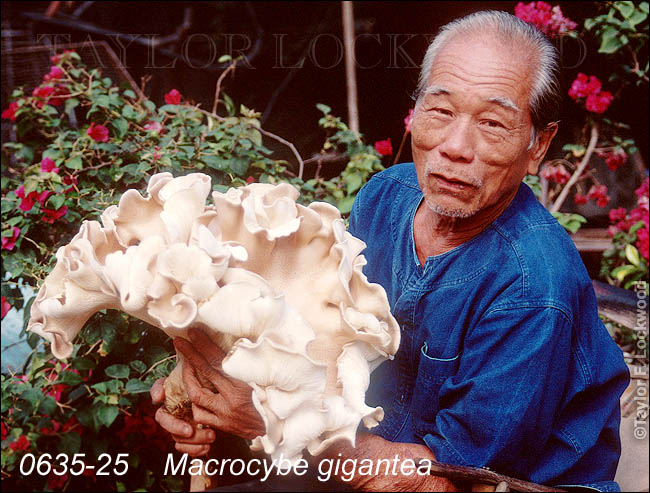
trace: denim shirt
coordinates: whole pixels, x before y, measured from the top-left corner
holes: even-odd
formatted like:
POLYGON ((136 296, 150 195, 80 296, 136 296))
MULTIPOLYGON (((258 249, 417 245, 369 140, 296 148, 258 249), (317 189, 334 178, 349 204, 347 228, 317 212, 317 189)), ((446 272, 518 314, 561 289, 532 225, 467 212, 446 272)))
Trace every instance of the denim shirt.
POLYGON ((365 275, 386 289, 392 312, 401 327, 401 344, 395 357, 374 371, 366 398, 369 405, 383 405, 385 418, 373 432, 392 442, 426 443, 440 462, 487 468, 536 483, 591 485, 602 490, 617 490, 613 481, 620 453, 620 397, 630 378, 621 352, 598 317, 596 299, 589 276, 569 236, 523 183, 509 207, 479 235, 446 253, 428 258, 422 268, 416 254, 413 233, 414 215, 423 198, 412 162, 394 166, 372 178, 356 197, 350 219, 350 232, 367 243, 365 275))

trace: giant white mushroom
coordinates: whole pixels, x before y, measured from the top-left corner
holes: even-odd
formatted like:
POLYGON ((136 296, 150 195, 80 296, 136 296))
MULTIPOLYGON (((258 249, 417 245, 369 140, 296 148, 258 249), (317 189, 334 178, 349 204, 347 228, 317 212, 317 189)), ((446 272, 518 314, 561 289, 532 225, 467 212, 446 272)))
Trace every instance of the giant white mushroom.
MULTIPOLYGON (((198 173, 174 178, 169 172, 151 176, 146 199, 133 189, 124 193, 118 205, 107 208, 99 221, 85 221, 71 242, 57 250, 55 267, 44 282, 32 307, 28 328, 50 341, 52 353, 60 359, 71 356, 75 337, 93 313, 103 309, 119 309, 165 331, 170 337, 187 337, 188 327, 199 327, 228 354, 221 365, 226 374, 250 384, 254 405, 266 424, 266 434, 253 440, 252 448, 295 462, 305 449, 316 456, 334 440, 345 439, 353 444, 359 421, 372 428, 384 417, 382 408, 366 406, 365 395, 371 370, 395 353, 399 345, 399 327, 390 312, 386 294, 380 285, 369 283, 362 272, 364 243, 347 232, 337 208, 318 201, 306 207, 296 203, 298 191, 289 184, 254 184, 211 194, 215 205, 205 205, 211 190, 210 176, 198 173)), ((181 359, 166 381, 166 407, 174 413, 188 404, 181 380, 181 359)))

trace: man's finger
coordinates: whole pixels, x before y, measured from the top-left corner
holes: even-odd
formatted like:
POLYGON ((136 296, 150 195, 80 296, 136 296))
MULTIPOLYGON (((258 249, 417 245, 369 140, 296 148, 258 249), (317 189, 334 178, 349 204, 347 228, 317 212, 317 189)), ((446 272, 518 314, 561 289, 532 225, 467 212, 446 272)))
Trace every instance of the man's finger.
MULTIPOLYGON (((198 387, 203 387, 198 378, 198 374, 205 376, 215 387, 218 391, 229 391, 232 385, 228 379, 218 371, 195 350, 195 346, 180 338, 176 338, 174 341, 175 348, 180 351, 185 359, 183 367, 192 368, 198 373, 196 378, 198 387)), ((185 371, 182 373, 185 375, 185 371)), ((192 399, 192 396, 188 394, 192 399)))
POLYGON ((176 435, 172 435, 173 439, 178 443, 182 443, 198 445, 206 445, 210 444, 215 441, 216 436, 214 431, 208 428, 199 429, 195 428, 192 436, 188 438, 183 436, 176 435))
POLYGON ((156 405, 162 404, 165 398, 164 385, 165 378, 160 378, 154 382, 150 390, 150 395, 152 399, 152 403, 156 405))
POLYGON ((173 435, 186 438, 192 437, 193 429, 189 424, 182 420, 173 416, 167 412, 161 407, 156 412, 155 419, 160 425, 160 426, 173 435))
POLYGON ((193 403, 192 408, 193 419, 198 423, 215 428, 219 429, 223 424, 219 413, 215 413, 205 409, 193 403))
POLYGON ((206 455, 210 449, 210 445, 196 445, 176 442, 175 449, 182 453, 186 453, 190 456, 195 457, 206 455))
POLYGON ((190 328, 188 331, 188 335, 191 343, 201 354, 205 359, 216 367, 220 367, 221 360, 225 357, 224 351, 211 341, 209 337, 201 330, 194 328, 190 328))

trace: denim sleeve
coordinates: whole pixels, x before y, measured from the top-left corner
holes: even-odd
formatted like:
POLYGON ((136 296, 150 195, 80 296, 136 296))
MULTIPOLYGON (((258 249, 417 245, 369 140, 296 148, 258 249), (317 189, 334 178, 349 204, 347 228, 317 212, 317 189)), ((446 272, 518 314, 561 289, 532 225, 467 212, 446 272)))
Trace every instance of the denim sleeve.
POLYGON ((521 474, 526 471, 513 471, 512 466, 520 461, 521 456, 534 457, 541 453, 548 438, 563 395, 571 354, 572 324, 562 311, 551 307, 509 307, 492 309, 467 333, 457 373, 441 386, 439 394, 440 409, 431 432, 422 438, 439 461, 479 467, 488 466, 504 473, 521 474))

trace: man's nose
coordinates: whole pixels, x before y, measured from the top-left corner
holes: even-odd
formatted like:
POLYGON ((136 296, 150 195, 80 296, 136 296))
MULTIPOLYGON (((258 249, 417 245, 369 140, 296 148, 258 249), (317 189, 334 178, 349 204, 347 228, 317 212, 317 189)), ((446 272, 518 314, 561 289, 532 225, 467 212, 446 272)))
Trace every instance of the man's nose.
POLYGON ((446 127, 443 141, 439 147, 440 154, 451 161, 470 163, 474 157, 473 138, 472 133, 471 120, 462 118, 456 118, 454 122, 446 127))

